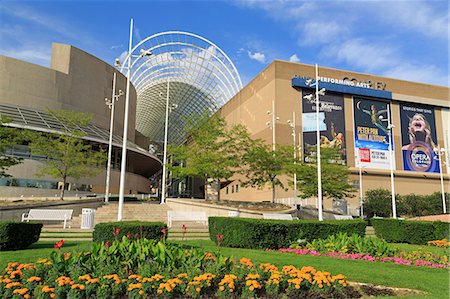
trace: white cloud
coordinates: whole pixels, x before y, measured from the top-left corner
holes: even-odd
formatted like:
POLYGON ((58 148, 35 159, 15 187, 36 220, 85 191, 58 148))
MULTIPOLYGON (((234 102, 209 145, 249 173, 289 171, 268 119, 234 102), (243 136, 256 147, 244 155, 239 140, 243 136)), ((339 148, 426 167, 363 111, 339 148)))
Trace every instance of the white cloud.
POLYGON ((373 3, 373 11, 382 19, 392 24, 400 26, 411 31, 415 31, 427 36, 443 39, 448 39, 449 25, 448 2, 446 9, 440 10, 436 7, 432 7, 426 2, 415 1, 412 3, 408 1, 391 1, 387 2, 381 2, 373 3))
POLYGON ((367 71, 372 71, 393 66, 397 63, 398 54, 396 53, 395 49, 387 45, 376 43, 370 43, 363 39, 352 39, 341 43, 341 42, 333 44, 324 50, 327 56, 336 58, 338 60, 357 67, 362 68, 367 71))
POLYGON ((290 56, 289 60, 290 62, 294 62, 296 63, 300 62, 300 60, 296 54, 292 54, 294 55, 290 56))
POLYGON ((0 54, 5 56, 12 57, 17 59, 26 61, 41 65, 46 67, 50 67, 50 59, 51 55, 50 50, 50 46, 46 48, 37 47, 37 46, 35 47, 29 47, 29 49, 25 49, 21 47, 15 48, 0 49, 0 54))
POLYGON ((333 41, 341 39, 348 31, 348 30, 345 24, 334 21, 329 22, 325 21, 313 21, 300 24, 298 30, 302 32, 302 35, 299 40, 299 44, 310 44, 325 43, 329 43, 333 41))
POLYGON ((250 59, 255 60, 261 63, 265 63, 266 59, 265 54, 258 52, 250 53, 252 52, 248 51, 248 55, 250 59))
POLYGON ((395 78, 412 81, 421 82, 426 82, 437 85, 445 86, 449 86, 449 81, 448 75, 441 70, 435 66, 431 65, 427 66, 420 65, 406 64, 402 64, 391 68, 382 74, 383 76, 395 78))

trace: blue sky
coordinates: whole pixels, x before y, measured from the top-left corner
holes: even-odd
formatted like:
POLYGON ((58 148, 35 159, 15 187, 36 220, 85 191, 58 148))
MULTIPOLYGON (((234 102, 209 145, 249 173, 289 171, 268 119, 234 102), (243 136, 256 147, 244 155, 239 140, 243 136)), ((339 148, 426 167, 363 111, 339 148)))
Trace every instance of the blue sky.
POLYGON ((210 40, 224 50, 235 64, 245 85, 274 59, 290 60, 336 68, 440 85, 449 86, 449 1, 233 1, 14 1, 2 0, 0 4, 0 54, 13 57, 49 67, 52 41, 71 44, 112 64, 127 48, 130 17, 134 18, 135 26, 134 40, 136 41, 156 33, 169 30, 178 30, 196 33, 210 40))

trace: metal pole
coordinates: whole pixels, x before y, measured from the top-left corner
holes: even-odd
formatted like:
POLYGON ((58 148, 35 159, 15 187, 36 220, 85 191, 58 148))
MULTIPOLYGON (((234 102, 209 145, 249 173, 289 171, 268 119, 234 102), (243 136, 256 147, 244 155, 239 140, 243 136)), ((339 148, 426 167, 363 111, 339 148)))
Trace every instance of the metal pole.
POLYGON ((442 158, 440 149, 438 153, 439 163, 440 173, 441 191, 442 199, 443 209, 443 213, 446 214, 446 202, 444 186, 443 178, 442 165, 441 158, 442 158))
POLYGON ((317 153, 316 157, 317 161, 318 185, 318 215, 319 221, 323 221, 323 216, 322 197, 322 193, 321 170, 321 164, 320 143, 320 139, 319 116, 319 93, 318 70, 318 66, 319 65, 315 64, 315 70, 316 94, 315 92, 316 98, 316 125, 317 147, 317 153))
MULTIPOLYGON (((293 112, 293 129, 292 131, 294 151, 294 166, 296 163, 297 154, 296 135, 296 125, 295 112, 293 112)), ((294 181, 294 206, 297 207, 297 178, 295 170, 294 173, 293 177, 294 181)))
POLYGON ((396 205, 395 193, 394 184, 393 160, 392 149, 392 145, 393 127, 391 123, 390 112, 390 102, 387 106, 388 121, 388 125, 389 143, 388 147, 390 162, 390 167, 391 187, 392 208, 392 210, 394 219, 397 218, 396 205))
POLYGON ((360 155, 358 150, 358 155, 357 155, 359 163, 359 183, 360 207, 360 217, 362 220, 364 216, 363 209, 363 193, 362 176, 362 168, 360 155))
POLYGON ((126 168, 127 150, 127 146, 128 124, 129 102, 130 94, 130 77, 131 61, 132 41, 133 23, 133 19, 131 19, 130 24, 129 49, 128 54, 129 54, 128 59, 127 76, 126 97, 125 102, 124 123, 123 134, 122 139, 123 137, 122 152, 121 169, 120 178, 119 199, 118 212, 118 216, 117 220, 122 222, 123 210, 124 199, 125 179, 126 168))
POLYGON ((167 81, 167 92, 166 101, 165 122, 165 129, 164 144, 163 165, 162 179, 162 183, 161 190, 162 188, 161 195, 161 204, 165 204, 166 190, 166 176, 167 152, 167 148, 168 130, 168 126, 169 106, 169 78, 167 81))
POLYGON ((275 123, 276 118, 275 113, 275 102, 273 99, 272 104, 272 149, 274 152, 276 148, 275 143, 276 142, 275 123))
POLYGON ((111 107, 110 118, 110 129, 108 151, 108 159, 107 166, 106 181, 105 198, 105 202, 108 203, 109 201, 110 178, 111 167, 112 145, 113 131, 114 119, 115 101, 116 97, 115 93, 116 83, 116 72, 114 72, 113 77, 113 84, 111 102, 110 109, 111 107))

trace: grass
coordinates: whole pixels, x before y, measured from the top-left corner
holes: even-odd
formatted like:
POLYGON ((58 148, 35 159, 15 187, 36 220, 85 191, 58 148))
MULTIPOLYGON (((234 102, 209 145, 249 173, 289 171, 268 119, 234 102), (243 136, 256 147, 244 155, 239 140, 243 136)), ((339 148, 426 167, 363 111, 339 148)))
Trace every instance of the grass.
MULTIPOLYGON (((434 269, 404 266, 387 263, 373 263, 365 261, 338 259, 329 257, 303 256, 287 253, 282 253, 274 251, 268 252, 261 250, 242 249, 236 248, 217 247, 212 241, 206 240, 187 240, 185 241, 170 241, 174 243, 200 247, 208 251, 215 251, 220 250, 221 253, 228 256, 232 256, 236 259, 243 257, 249 258, 256 263, 264 263, 269 262, 278 266, 289 265, 293 265, 297 267, 308 266, 312 266, 319 270, 325 270, 335 274, 342 273, 351 281, 363 282, 387 286, 407 288, 422 290, 427 293, 425 296, 407 298, 449 298, 449 270, 443 269, 434 269)), ((2 251, 0 254, 0 268, 4 269, 9 261, 27 262, 31 262, 35 261, 39 258, 47 258, 54 249, 55 242, 47 241, 39 241, 28 248, 24 250, 12 251, 2 251)), ((62 250, 67 251, 74 251, 78 249, 90 250, 91 241, 76 241, 66 240, 62 250)), ((421 246, 404 244, 396 244, 404 250, 412 251, 417 250, 421 246)))

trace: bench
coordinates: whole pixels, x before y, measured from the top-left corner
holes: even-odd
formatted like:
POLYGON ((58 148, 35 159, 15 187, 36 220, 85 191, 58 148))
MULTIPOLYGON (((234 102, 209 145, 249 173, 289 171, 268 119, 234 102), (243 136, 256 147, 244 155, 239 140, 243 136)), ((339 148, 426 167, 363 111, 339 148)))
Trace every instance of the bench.
POLYGON ((26 221, 28 222, 31 220, 45 220, 64 221, 63 229, 64 228, 65 230, 67 223, 67 221, 71 219, 72 217, 73 210, 60 210, 56 209, 52 210, 44 209, 29 209, 31 210, 27 213, 23 213, 22 216, 22 222, 26 221))
POLYGON ((172 227, 172 222, 175 221, 191 221, 203 223, 206 226, 208 226, 208 218, 205 212, 189 212, 173 211, 169 211, 167 212, 168 224, 168 228, 172 227))
POLYGON ((293 220, 293 218, 291 214, 263 214, 263 219, 278 220, 293 220))
POLYGON ((335 220, 351 220, 354 218, 350 215, 334 215, 335 220))

